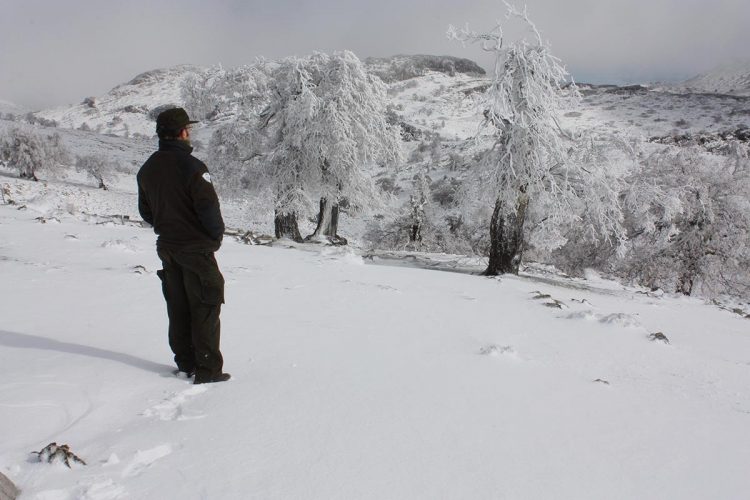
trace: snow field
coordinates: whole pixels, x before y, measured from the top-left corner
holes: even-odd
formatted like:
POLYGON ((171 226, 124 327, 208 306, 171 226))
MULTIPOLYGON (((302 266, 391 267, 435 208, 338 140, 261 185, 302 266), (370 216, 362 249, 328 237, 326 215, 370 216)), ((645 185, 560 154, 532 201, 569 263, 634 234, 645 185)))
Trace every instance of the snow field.
POLYGON ((301 249, 250 247, 228 240, 217 256, 227 281, 222 323, 225 367, 234 377, 229 383, 197 387, 174 375, 166 337, 166 313, 155 272, 159 267, 151 231, 130 226, 100 225, 59 214, 59 223, 36 222, 37 212, 0 205, 0 270, 0 318, 0 469, 23 489, 22 499, 203 498, 742 498, 750 485, 744 470, 750 456, 750 438, 745 431, 750 415, 750 342, 746 320, 693 299, 648 296, 603 280, 552 281, 537 275, 496 279, 407 268, 369 265, 351 250, 312 246, 301 249), (66 444, 89 464, 73 468, 36 463, 28 453, 53 441, 66 444), (662 330, 671 343, 649 342, 647 335, 662 330))

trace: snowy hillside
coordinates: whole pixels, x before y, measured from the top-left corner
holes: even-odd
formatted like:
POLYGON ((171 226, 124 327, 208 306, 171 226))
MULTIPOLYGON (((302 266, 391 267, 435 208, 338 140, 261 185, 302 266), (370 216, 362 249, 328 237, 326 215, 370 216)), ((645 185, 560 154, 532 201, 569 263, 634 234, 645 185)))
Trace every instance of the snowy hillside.
POLYGON ((16 115, 26 113, 24 112, 28 112, 23 108, 19 106, 14 103, 0 99, 0 114, 12 114, 16 115))
POLYGON ((172 375, 166 336, 166 316, 156 273, 159 268, 152 231, 143 228, 31 207, 0 206, 2 325, 0 329, 0 443, 0 470, 22 489, 21 499, 331 499, 538 498, 741 499, 750 488, 746 465, 750 459, 750 371, 748 318, 695 299, 648 293, 596 277, 573 280, 538 271, 496 279, 453 273, 390 266, 388 259, 367 260, 346 248, 316 247, 307 250, 243 245, 228 238, 217 256, 227 281, 227 303, 222 312, 222 342, 230 383, 199 387, 172 375), (87 466, 38 463, 32 453, 53 442, 68 444, 87 466))
POLYGON ((138 75, 130 81, 114 88, 107 95, 96 97, 87 97, 79 104, 69 107, 65 106, 49 110, 40 111, 36 114, 42 118, 56 121, 61 127, 70 128, 84 127, 95 131, 125 136, 133 134, 141 134, 147 137, 154 136, 154 123, 156 115, 165 106, 181 105, 180 84, 187 75, 199 70, 197 67, 184 65, 171 68, 154 70, 138 75))
POLYGON ((711 93, 726 94, 740 96, 750 96, 750 60, 743 63, 738 63, 728 64, 706 73, 698 75, 676 86, 674 88, 681 92, 711 93))
MULTIPOLYGON (((565 126, 575 129, 605 130, 627 136, 647 137, 700 132, 717 132, 750 126, 750 100, 741 96, 750 95, 749 72, 735 67, 730 71, 707 74, 693 86, 684 85, 677 94, 674 88, 601 85, 581 85, 584 96, 580 106, 569 111, 565 117, 565 126), (707 93, 732 93, 735 97, 721 95, 700 95, 707 93)), ((422 135, 438 134, 445 140, 463 140, 474 136, 481 115, 474 99, 485 90, 489 82, 488 77, 480 73, 481 69, 469 60, 454 58, 450 60, 433 56, 395 56, 391 58, 368 59, 368 68, 388 81, 391 106, 399 119, 422 135)), ((164 105, 185 105, 179 88, 187 76, 198 75, 208 80, 224 73, 223 69, 180 66, 145 73, 114 89, 104 96, 85 99, 80 105, 37 112, 37 117, 56 121, 63 128, 87 128, 98 132, 123 136, 138 134, 153 138, 155 116, 164 105)), ((225 123, 230 117, 217 116, 202 123, 198 133, 199 142, 207 143, 215 127, 225 123)), ((229 95, 230 99, 240 101, 243 97, 229 95)))

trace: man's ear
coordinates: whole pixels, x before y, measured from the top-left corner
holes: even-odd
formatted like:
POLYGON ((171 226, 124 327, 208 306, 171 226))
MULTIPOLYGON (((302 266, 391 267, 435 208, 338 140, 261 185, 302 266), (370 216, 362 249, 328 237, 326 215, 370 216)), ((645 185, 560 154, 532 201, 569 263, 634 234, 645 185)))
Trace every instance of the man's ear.
POLYGON ((187 128, 182 128, 184 129, 181 129, 179 136, 180 139, 184 140, 188 138, 189 137, 189 133, 187 128))

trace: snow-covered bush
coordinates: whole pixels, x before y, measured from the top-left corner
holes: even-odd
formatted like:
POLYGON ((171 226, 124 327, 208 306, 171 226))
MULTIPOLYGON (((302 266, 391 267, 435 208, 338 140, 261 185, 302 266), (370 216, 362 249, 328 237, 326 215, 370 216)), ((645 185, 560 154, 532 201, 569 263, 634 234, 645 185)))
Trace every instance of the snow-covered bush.
POLYGON ((69 161, 69 154, 66 148, 62 145, 59 134, 43 135, 30 128, 12 128, 0 141, 0 158, 12 168, 17 169, 21 178, 26 178, 38 181, 37 173, 41 170, 53 171, 69 161))
POLYGON ((380 249, 440 252, 455 254, 472 254, 471 237, 466 231, 471 227, 464 223, 463 217, 457 209, 456 199, 447 200, 442 192, 435 194, 434 186, 441 188, 449 185, 456 190, 458 181, 446 178, 433 183, 426 172, 427 166, 423 165, 418 173, 413 176, 410 197, 395 214, 378 218, 371 223, 364 237, 371 247, 380 249))
POLYGON ((85 173, 93 177, 98 184, 99 189, 108 190, 107 185, 111 185, 117 178, 117 173, 121 168, 116 161, 111 160, 100 154, 76 156, 75 167, 77 171, 85 173))
POLYGON ((642 167, 630 180, 624 199, 628 214, 627 223, 630 235, 629 252, 617 270, 624 276, 647 286, 685 294, 698 294, 709 296, 726 293, 748 297, 750 293, 750 163, 747 146, 734 142, 731 152, 725 156, 712 154, 697 146, 684 148, 671 146, 653 153, 644 159, 642 167))

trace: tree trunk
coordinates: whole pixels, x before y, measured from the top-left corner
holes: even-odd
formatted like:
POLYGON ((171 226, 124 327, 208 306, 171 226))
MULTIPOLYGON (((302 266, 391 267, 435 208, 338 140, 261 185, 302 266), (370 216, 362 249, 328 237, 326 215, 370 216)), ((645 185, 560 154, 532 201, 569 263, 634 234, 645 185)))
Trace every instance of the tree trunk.
POLYGON ((423 196, 418 200, 412 195, 410 202, 412 206, 412 223, 409 238, 411 243, 421 244, 422 240, 422 227, 425 219, 424 206, 426 200, 423 196))
POLYGON ((284 238, 292 239, 297 242, 302 242, 303 240, 300 234, 297 222, 296 213, 283 214, 277 211, 275 213, 275 235, 277 239, 284 238))
POLYGON ((421 220, 420 222, 416 222, 412 224, 411 228, 410 237, 410 243, 417 243, 417 244, 422 242, 421 227, 421 220))
POLYGON ((23 178, 32 180, 36 182, 39 180, 36 176, 34 171, 26 169, 28 170, 21 172, 20 177, 23 178))
POLYGON ((691 296, 693 285, 693 280, 692 275, 689 271, 685 271, 679 275, 676 291, 687 296, 691 296))
POLYGON ((317 226, 313 234, 307 237, 306 241, 316 240, 324 237, 334 245, 346 245, 348 240, 337 235, 337 231, 339 215, 339 208, 338 204, 331 203, 325 198, 321 198, 317 226))
POLYGON ((524 194, 520 194, 515 212, 509 212, 501 201, 497 200, 492 215, 490 227, 490 251, 488 267, 483 274, 487 276, 494 276, 507 273, 518 274, 519 268, 521 262, 524 243, 523 236, 523 229, 528 203, 528 199, 524 194))

